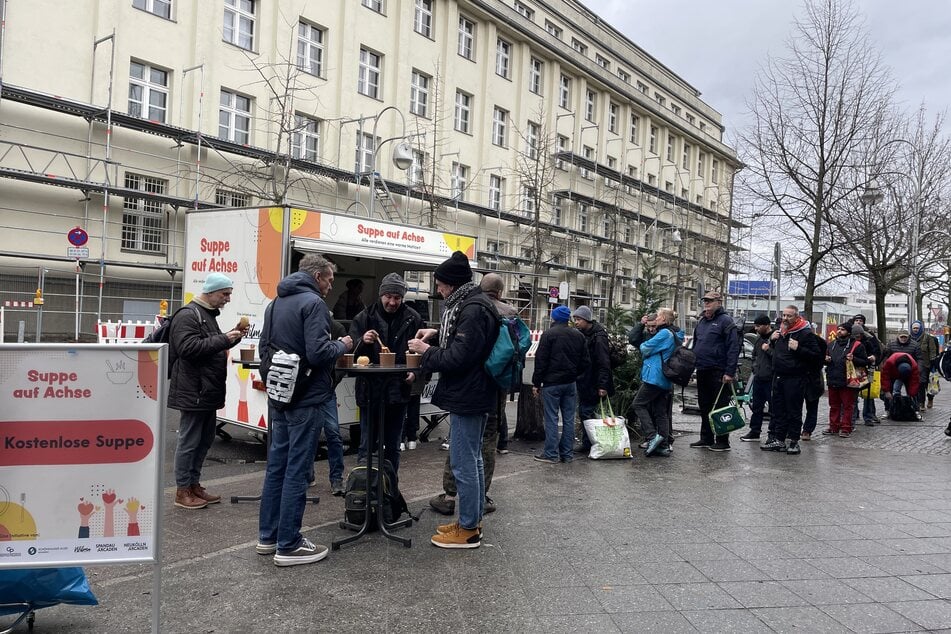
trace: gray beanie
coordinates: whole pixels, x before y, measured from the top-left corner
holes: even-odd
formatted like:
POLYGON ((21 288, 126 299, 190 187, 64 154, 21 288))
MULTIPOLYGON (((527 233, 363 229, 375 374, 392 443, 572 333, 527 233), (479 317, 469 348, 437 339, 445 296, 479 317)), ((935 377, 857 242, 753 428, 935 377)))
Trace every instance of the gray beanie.
POLYGON ((397 273, 393 272, 386 275, 381 282, 379 290, 379 296, 386 294, 398 295, 401 297, 405 296, 407 289, 407 285, 401 276, 397 273))
POLYGON ((588 322, 592 322, 594 321, 591 309, 587 306, 583 305, 577 308, 572 314, 572 317, 582 319, 588 322))

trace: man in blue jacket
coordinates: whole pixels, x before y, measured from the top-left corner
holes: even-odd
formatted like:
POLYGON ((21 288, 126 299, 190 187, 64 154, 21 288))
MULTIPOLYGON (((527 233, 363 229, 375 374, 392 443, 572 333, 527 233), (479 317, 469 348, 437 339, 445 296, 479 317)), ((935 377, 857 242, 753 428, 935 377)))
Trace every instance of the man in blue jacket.
POLYGON ((498 386, 483 367, 498 337, 500 321, 498 311, 478 285, 473 282, 468 257, 459 250, 434 270, 436 292, 446 300, 439 330, 422 328, 408 344, 410 351, 422 354, 422 368, 428 372, 439 372, 440 376, 431 402, 449 412, 451 429, 450 460, 457 487, 459 518, 457 522, 437 526, 437 534, 430 539, 434 546, 449 549, 472 549, 481 546, 482 532, 481 522, 485 509, 485 475, 482 454, 482 441, 489 412, 495 409, 498 398, 498 386))
POLYGON ((732 395, 728 390, 720 390, 725 385, 733 382, 736 372, 740 348, 740 337, 735 323, 722 307, 722 298, 719 292, 709 291, 702 297, 703 309, 695 330, 693 350, 696 356, 696 374, 699 409, 702 417, 699 440, 689 445, 695 448, 706 448, 712 451, 722 452, 730 450, 729 435, 714 436, 708 418, 711 411, 727 404, 732 395))
POLYGON ((672 384, 663 372, 663 364, 670 358, 677 346, 682 344, 684 337, 683 333, 673 325, 674 313, 671 309, 662 308, 658 310, 656 318, 646 324, 648 331, 655 332, 639 346, 642 357, 641 384, 633 402, 633 407, 647 442, 644 455, 670 456, 671 451, 670 445, 671 437, 670 401, 672 384))
POLYGON ((275 566, 289 566, 313 563, 327 557, 328 547, 314 544, 300 533, 305 504, 309 470, 315 455, 317 432, 329 419, 335 419, 337 409, 333 380, 333 371, 337 359, 353 347, 348 335, 336 340, 331 340, 331 315, 323 299, 332 288, 336 266, 321 255, 310 253, 301 259, 298 271, 287 276, 278 284, 277 295, 266 310, 259 346, 263 366, 267 365, 275 352, 282 351, 300 356, 297 381, 306 381, 294 394, 293 400, 284 408, 279 410, 269 403, 269 443, 267 465, 260 504, 258 554, 273 554, 275 566))

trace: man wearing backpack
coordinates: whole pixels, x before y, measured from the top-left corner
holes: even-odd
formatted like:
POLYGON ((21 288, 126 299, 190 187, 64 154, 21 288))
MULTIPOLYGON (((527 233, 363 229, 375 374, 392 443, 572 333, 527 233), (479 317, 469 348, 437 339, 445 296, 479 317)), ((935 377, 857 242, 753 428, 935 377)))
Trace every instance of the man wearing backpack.
POLYGON ((722 388, 724 384, 732 383, 736 374, 740 349, 740 338, 734 320, 723 310, 721 293, 710 291, 702 297, 703 309, 694 332, 694 352, 696 356, 696 365, 698 404, 701 414, 700 439, 689 446, 696 448, 704 448, 718 452, 730 451, 729 434, 714 437, 708 418, 710 412, 720 407, 726 406, 732 396, 731 392, 722 388))
POLYGON ((175 477, 176 483, 175 506, 186 509, 198 509, 220 502, 220 496, 207 492, 200 484, 201 468, 214 439, 217 409, 224 408, 229 357, 228 350, 240 342, 248 327, 236 326, 225 334, 221 332, 216 320, 221 308, 230 302, 234 282, 221 273, 212 273, 207 276, 200 294, 185 307, 178 310, 168 327, 170 379, 167 403, 169 408, 181 411, 175 456, 175 477))
POLYGON ((441 373, 431 403, 448 411, 451 425, 450 460, 458 492, 459 520, 455 522, 438 526, 430 542, 437 547, 449 549, 468 549, 480 547, 482 536, 481 523, 485 508, 485 474, 482 456, 482 442, 488 415, 497 405, 498 386, 483 366, 495 344, 499 331, 499 313, 480 287, 472 282, 472 273, 467 255, 457 250, 434 270, 436 292, 446 300, 439 330, 422 328, 409 343, 409 350, 423 355, 421 359, 423 370, 441 373))
POLYGON ((269 401, 269 446, 259 514, 259 537, 256 550, 261 555, 273 555, 273 563, 279 567, 314 563, 326 557, 328 549, 305 538, 300 532, 306 499, 309 472, 315 453, 318 430, 336 420, 336 401, 333 382, 333 371, 337 359, 353 347, 349 335, 336 340, 331 339, 331 314, 323 300, 332 288, 336 266, 319 254, 307 254, 300 260, 299 269, 279 282, 275 299, 266 308, 259 349, 263 368, 268 366, 273 355, 279 351, 300 356, 300 368, 309 368, 310 374, 299 373, 296 381, 307 381, 294 389, 292 400, 280 409, 269 401))
MULTIPOLYGON (((578 412, 581 421, 594 418, 600 400, 614 395, 613 375, 610 359, 610 346, 608 334, 604 326, 594 319, 591 309, 587 306, 580 306, 572 314, 576 328, 584 335, 589 358, 589 364, 577 382, 578 412)), ((591 442, 582 426, 579 450, 586 453, 591 450, 591 442)))

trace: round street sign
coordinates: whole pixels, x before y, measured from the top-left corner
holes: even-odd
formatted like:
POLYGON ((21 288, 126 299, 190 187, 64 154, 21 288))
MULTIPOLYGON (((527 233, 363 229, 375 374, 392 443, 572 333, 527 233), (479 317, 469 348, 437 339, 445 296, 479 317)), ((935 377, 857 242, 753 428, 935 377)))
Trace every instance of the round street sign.
POLYGON ((77 247, 85 245, 88 241, 88 233, 78 226, 68 232, 67 236, 69 243, 77 247))

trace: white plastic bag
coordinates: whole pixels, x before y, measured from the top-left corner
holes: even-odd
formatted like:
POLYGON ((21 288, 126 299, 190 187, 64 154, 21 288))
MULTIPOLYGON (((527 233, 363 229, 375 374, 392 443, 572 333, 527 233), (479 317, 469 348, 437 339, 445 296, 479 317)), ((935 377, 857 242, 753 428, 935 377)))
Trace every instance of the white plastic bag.
POLYGON ((602 398, 599 407, 601 418, 587 419, 583 421, 585 432, 592 444, 589 455, 591 459, 626 459, 632 458, 630 441, 625 418, 614 415, 610 400, 602 398))

